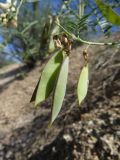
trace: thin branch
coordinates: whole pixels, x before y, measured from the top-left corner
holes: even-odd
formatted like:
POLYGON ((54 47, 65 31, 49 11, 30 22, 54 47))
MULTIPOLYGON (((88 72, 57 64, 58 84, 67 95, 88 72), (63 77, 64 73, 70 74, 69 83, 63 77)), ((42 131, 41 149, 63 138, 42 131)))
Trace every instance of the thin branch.
POLYGON ((20 3, 17 8, 16 13, 16 17, 17 15, 18 17, 19 11, 22 5, 24 0, 21 0, 20 3))
POLYGON ((84 40, 81 38, 76 36, 68 31, 61 25, 57 23, 56 23, 64 32, 74 40, 76 40, 76 41, 84 43, 90 45, 120 45, 120 42, 107 42, 109 43, 103 42, 93 42, 84 40))
POLYGON ((22 35, 34 25, 38 23, 37 19, 36 21, 34 21, 25 27, 21 33, 22 35))

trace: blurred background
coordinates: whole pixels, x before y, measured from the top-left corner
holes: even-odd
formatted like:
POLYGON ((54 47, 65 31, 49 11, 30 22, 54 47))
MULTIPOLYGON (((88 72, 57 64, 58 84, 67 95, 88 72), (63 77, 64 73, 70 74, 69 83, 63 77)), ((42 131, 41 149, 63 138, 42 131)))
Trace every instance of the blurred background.
MULTIPOLYGON (((80 0, 72 0, 68 1, 60 0, 44 0, 46 1, 38 0, 27 0, 22 3, 19 11, 17 19, 18 27, 6 27, 1 24, 0 31, 0 67, 12 63, 28 63, 31 58, 31 63, 41 59, 45 56, 50 52, 54 51, 54 46, 51 35, 56 34, 62 30, 55 24, 56 19, 67 29, 73 33, 80 36, 84 39, 89 40, 94 40, 98 37, 103 36, 103 35, 108 36, 112 33, 119 31, 120 27, 114 26, 107 22, 105 18, 102 17, 93 0, 85 0, 84 3, 80 0), (84 8, 81 10, 81 6, 84 8), (81 20, 81 16, 83 16, 82 18, 81 20)), ((118 14, 120 13, 119 2, 116 0, 114 1, 105 1, 110 3, 110 4, 118 14)), ((13 0, 17 8, 21 2, 13 0)), ((6 3, 8 1, 0 0, 0 2, 6 3)))

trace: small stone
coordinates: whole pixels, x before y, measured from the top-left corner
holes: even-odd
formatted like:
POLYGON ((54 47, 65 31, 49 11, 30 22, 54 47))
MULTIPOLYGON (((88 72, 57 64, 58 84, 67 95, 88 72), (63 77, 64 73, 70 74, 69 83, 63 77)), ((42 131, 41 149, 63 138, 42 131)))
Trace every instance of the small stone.
POLYGON ((1 152, 4 148, 4 147, 1 143, 0 145, 0 150, 1 152))
POLYGON ((92 120, 90 120, 89 122, 88 120, 88 125, 91 126, 95 125, 94 124, 92 120))
POLYGON ((3 139, 5 137, 5 133, 4 132, 0 130, 0 139, 3 139))
POLYGON ((21 159, 21 153, 19 152, 18 153, 17 152, 15 156, 16 160, 21 159))
POLYGON ((120 136, 120 131, 116 131, 116 135, 120 136))
POLYGON ((4 160, 3 157, 0 157, 0 160, 4 160))
POLYGON ((26 147, 26 143, 23 143, 22 146, 24 149, 26 147))
POLYGON ((67 142, 72 142, 72 137, 70 135, 66 134, 64 136, 63 134, 63 139, 67 142))
POLYGON ((55 145, 54 147, 53 145, 52 150, 55 154, 56 150, 55 145))
POLYGON ((0 151, 0 157, 4 157, 4 151, 0 151))
POLYGON ((12 151, 8 151, 6 155, 6 158, 11 158, 12 154, 13 156, 12 151))

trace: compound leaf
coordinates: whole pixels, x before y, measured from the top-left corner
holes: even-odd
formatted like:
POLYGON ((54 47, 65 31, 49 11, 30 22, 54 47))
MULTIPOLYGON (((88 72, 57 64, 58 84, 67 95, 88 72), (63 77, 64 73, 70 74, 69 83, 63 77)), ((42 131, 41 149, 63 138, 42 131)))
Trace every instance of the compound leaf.
POLYGON ((84 0, 81 0, 79 6, 79 14, 80 18, 82 18, 84 14, 84 9, 85 7, 84 0))
POLYGON ((111 7, 100 0, 95 0, 96 3, 98 7, 102 13, 105 18, 110 22, 115 25, 120 25, 120 16, 114 11, 113 11, 111 7))
POLYGON ((65 95, 67 82, 68 72, 69 61, 69 57, 68 56, 64 58, 66 59, 64 60, 62 65, 60 71, 56 85, 54 94, 53 98, 53 102, 52 111, 50 124, 52 124, 55 119, 57 116, 62 106, 63 100, 65 95))
POLYGON ((35 101, 35 105, 36 105, 41 102, 45 100, 45 99, 49 97, 50 93, 53 91, 55 82, 56 82, 57 77, 59 73, 60 67, 63 60, 63 54, 62 52, 64 51, 60 50, 59 50, 48 62, 45 67, 41 75, 40 82, 38 82, 37 92, 36 94, 35 101))
POLYGON ((77 92, 79 104, 80 105, 82 101, 83 101, 87 94, 88 86, 88 65, 87 65, 83 67, 80 75, 79 82, 78 80, 77 92))

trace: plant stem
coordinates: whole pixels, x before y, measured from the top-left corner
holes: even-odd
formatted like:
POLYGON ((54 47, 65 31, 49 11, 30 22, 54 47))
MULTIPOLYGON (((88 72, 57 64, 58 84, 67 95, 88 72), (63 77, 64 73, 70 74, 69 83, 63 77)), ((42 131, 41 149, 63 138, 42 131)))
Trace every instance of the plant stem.
POLYGON ((90 45, 120 45, 120 42, 106 42, 108 43, 104 42, 93 42, 84 40, 79 37, 77 37, 73 34, 66 30, 63 26, 58 23, 56 23, 60 28, 64 30, 67 35, 68 33, 68 37, 69 35, 72 39, 77 41, 80 42, 90 45))
POLYGON ((20 3, 17 8, 16 12, 16 16, 18 16, 20 8, 22 5, 24 0, 21 0, 20 3))
POLYGON ((34 25, 38 23, 38 21, 36 20, 34 21, 27 26, 25 27, 21 33, 22 35, 27 31, 34 25))

